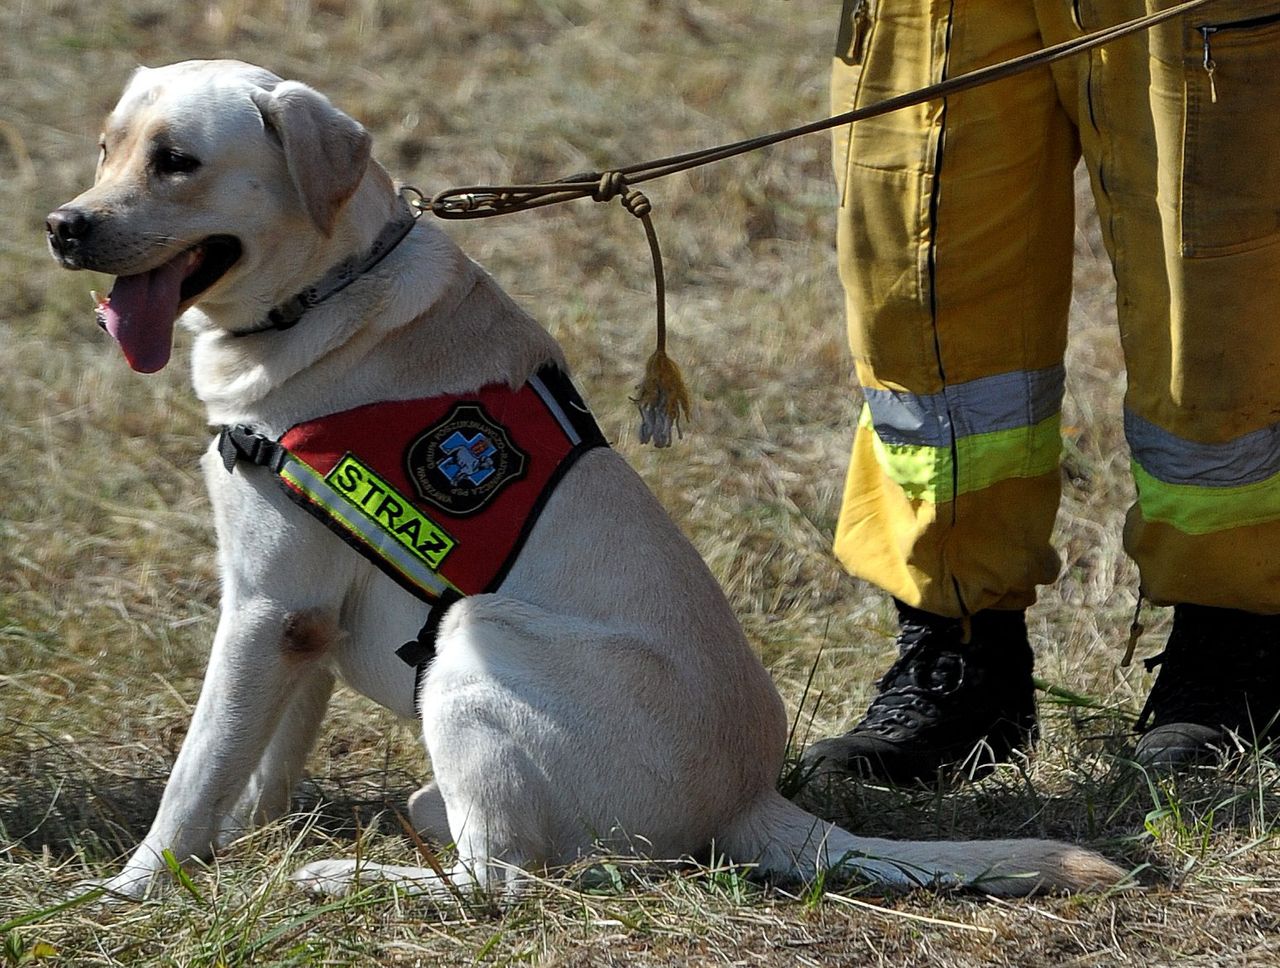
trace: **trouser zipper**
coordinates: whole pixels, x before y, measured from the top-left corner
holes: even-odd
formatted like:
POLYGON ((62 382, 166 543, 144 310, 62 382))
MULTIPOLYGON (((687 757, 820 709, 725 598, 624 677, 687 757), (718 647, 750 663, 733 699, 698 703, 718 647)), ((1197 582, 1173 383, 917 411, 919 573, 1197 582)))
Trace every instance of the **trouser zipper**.
POLYGON ((1241 20, 1217 24, 1203 24, 1198 27, 1203 39, 1203 67, 1207 74, 1210 88, 1211 102, 1217 103, 1217 95, 1215 79, 1216 63, 1212 54, 1212 37, 1219 32, 1241 29, 1250 29, 1280 22, 1280 12, 1241 20))

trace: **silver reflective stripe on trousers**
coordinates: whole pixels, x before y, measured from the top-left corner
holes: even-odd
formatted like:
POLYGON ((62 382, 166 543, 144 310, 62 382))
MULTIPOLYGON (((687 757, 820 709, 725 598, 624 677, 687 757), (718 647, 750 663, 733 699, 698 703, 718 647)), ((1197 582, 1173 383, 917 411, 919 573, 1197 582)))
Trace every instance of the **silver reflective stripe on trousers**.
POLYGON ((1035 425, 1060 411, 1065 372, 1061 365, 1037 370, 1008 372, 948 386, 938 393, 921 395, 900 391, 863 388, 877 436, 887 444, 917 446, 948 447, 959 438, 1035 425))
POLYGON ((1151 476, 1164 483, 1210 487, 1234 487, 1265 481, 1280 472, 1280 422, 1222 443, 1200 443, 1176 436, 1127 409, 1124 415, 1124 431, 1134 459, 1151 476))

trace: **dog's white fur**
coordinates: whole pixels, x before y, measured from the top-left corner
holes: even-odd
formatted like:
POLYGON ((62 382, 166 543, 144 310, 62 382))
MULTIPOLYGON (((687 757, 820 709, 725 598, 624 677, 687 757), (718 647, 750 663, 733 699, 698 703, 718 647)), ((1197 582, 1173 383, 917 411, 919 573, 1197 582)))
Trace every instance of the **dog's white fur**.
MULTIPOLYGON (((831 865, 895 888, 934 883, 969 885, 1004 894, 1115 883, 1121 871, 1091 852, 1050 841, 906 842, 858 838, 787 801, 775 791, 787 729, 783 705, 707 568, 637 476, 612 449, 596 449, 582 458, 554 494, 500 592, 464 599, 447 613, 420 697, 423 732, 436 779, 411 798, 410 815, 420 829, 458 845, 453 882, 503 887, 525 866, 563 864, 604 845, 663 857, 724 855, 780 878, 809 878, 831 865)), ((423 221, 386 261, 286 331, 232 337, 345 257, 368 247, 399 204, 391 180, 370 157, 366 132, 315 91, 247 64, 193 61, 135 74, 110 118, 96 185, 63 208, 86 214, 92 225, 69 264, 125 275, 153 268, 210 234, 233 234, 245 247, 239 263, 185 312, 181 322, 195 333, 192 380, 213 424, 247 423, 276 436, 300 420, 378 400, 464 392, 496 381, 518 386, 544 361, 564 362, 553 339, 435 227, 423 221), (194 172, 162 178, 148 162, 160 138, 201 162, 194 172)), ((413 716, 413 672, 392 653, 423 621, 425 608, 284 497, 270 473, 243 465, 230 475, 211 451, 203 466, 216 520, 223 591, 221 616, 198 704, 150 832, 107 888, 125 896, 146 893, 169 850, 181 858, 206 855, 231 836, 285 811, 323 719, 335 676, 402 716, 413 716)), ((358 876, 354 862, 309 864, 297 877, 317 890, 342 891, 358 876)), ((432 870, 365 865, 359 875, 404 881, 415 890, 444 890, 432 870)))

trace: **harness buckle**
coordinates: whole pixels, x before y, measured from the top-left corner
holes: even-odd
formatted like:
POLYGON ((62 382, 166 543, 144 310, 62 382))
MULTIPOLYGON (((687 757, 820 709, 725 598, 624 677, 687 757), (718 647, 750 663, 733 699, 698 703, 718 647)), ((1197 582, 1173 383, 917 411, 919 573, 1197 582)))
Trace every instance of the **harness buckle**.
POLYGON ((238 461, 244 459, 256 466, 265 466, 278 471, 287 452, 279 443, 265 436, 254 432, 244 425, 224 426, 220 431, 217 445, 219 454, 228 473, 232 473, 238 461))

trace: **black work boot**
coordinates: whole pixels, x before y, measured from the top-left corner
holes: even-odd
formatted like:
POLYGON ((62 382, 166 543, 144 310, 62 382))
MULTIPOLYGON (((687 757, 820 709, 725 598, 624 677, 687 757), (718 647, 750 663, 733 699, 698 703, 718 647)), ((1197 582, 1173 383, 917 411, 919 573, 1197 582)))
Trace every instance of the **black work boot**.
POLYGON ((879 691, 862 720, 849 733, 812 744, 803 755, 803 765, 812 771, 812 779, 848 775, 900 784, 937 781, 939 772, 954 770, 972 778, 990 770, 994 764, 1008 761, 1015 749, 1029 750, 1037 733, 1032 674, 1033 657, 1027 638, 1023 611, 982 611, 970 617, 967 642, 964 621, 942 617, 896 602, 900 625, 898 640, 900 655, 878 683, 879 691))
POLYGON ((1149 671, 1161 667, 1136 726, 1142 734, 1135 751, 1135 760, 1144 767, 1167 770, 1217 762, 1240 747, 1233 735, 1248 744, 1263 744, 1280 736, 1276 721, 1280 708, 1280 616, 1180 603, 1174 606, 1173 626, 1164 651, 1144 663, 1149 671))

